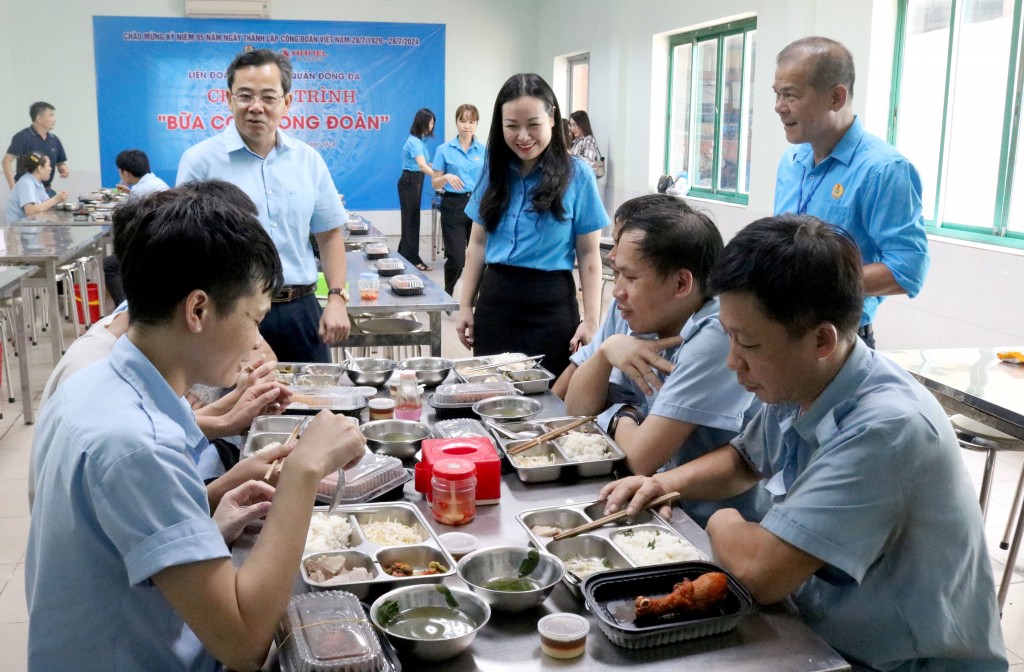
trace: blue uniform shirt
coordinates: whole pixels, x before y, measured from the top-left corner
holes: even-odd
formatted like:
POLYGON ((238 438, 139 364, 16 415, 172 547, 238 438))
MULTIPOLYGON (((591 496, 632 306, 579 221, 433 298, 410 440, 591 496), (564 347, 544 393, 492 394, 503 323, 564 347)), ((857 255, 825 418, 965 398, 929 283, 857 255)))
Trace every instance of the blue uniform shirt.
POLYGON ((847 362, 804 414, 795 405, 767 404, 732 443, 762 477, 771 479, 766 488, 774 494, 774 502, 760 524, 776 536, 825 562, 824 566, 792 595, 801 617, 833 647, 849 659, 882 670, 917 670, 966 671, 1007 669, 993 579, 977 497, 961 460, 958 444, 945 413, 933 397, 898 365, 856 340, 847 362))
POLYGON ((147 173, 139 179, 137 183, 131 187, 128 198, 131 199, 139 198, 145 195, 169 189, 169 186, 160 178, 152 173, 147 173))
POLYGON ((426 162, 428 155, 428 151, 424 140, 415 136, 410 135, 403 146, 402 151, 402 166, 403 170, 416 171, 421 171, 415 159, 422 156, 426 162))
POLYGON ((25 173, 18 179, 9 197, 7 211, 7 223, 13 223, 24 220, 28 217, 23 210, 25 205, 34 204, 41 204, 50 198, 43 184, 31 174, 25 173))
MULTIPOLYGON (((43 182, 44 188, 49 189, 56 171, 57 163, 63 163, 67 161, 65 150, 59 138, 53 132, 48 132, 45 139, 38 134, 32 125, 13 135, 6 153, 13 156, 20 156, 36 151, 47 155, 50 160, 50 174, 43 182)), ((24 174, 17 170, 15 177, 16 181, 24 174)))
POLYGON ((326 232, 343 225, 348 216, 341 204, 329 171, 321 155, 308 145, 277 130, 277 143, 265 159, 248 149, 235 127, 232 123, 224 132, 201 142, 185 151, 180 160, 176 180, 177 186, 187 181, 217 178, 233 183, 244 191, 256 203, 259 219, 272 238, 281 257, 285 285, 307 285, 316 282, 318 273, 309 234, 326 232))
POLYGON ((445 174, 453 174, 457 176, 463 181, 464 187, 461 192, 456 192, 446 183, 444 187, 445 191, 456 193, 469 193, 473 192, 481 177, 484 165, 485 151, 484 146, 474 138, 468 151, 463 150, 458 135, 454 139, 438 147, 435 153, 432 168, 445 174))
MULTIPOLYGON (((600 198, 594 173, 580 158, 572 157, 573 175, 562 199, 565 215, 565 220, 559 220, 549 211, 538 213, 532 209, 532 195, 540 183, 541 172, 539 163, 528 175, 522 177, 516 169, 511 172, 511 192, 509 204, 496 229, 488 233, 484 260, 488 264, 503 264, 546 271, 572 271, 575 259, 575 240, 577 236, 597 231, 608 225, 609 219, 600 198)), ((466 214, 475 222, 482 224, 480 216, 480 203, 488 185, 488 177, 486 169, 465 210, 466 214)))
POLYGON ((64 381, 42 411, 33 441, 49 446, 35 466, 37 486, 26 559, 26 595, 29 613, 29 670, 71 670, 86 665, 97 670, 215 670, 217 664, 150 579, 165 568, 231 555, 209 512, 206 489, 196 470, 194 458, 207 444, 191 412, 147 358, 126 338, 117 339, 110 356, 64 381))
MULTIPOLYGON (((865 131, 856 117, 853 124, 826 159, 815 166, 811 144, 794 145, 787 150, 780 161, 777 176, 774 212, 809 214, 845 230, 859 246, 864 264, 883 263, 910 297, 916 296, 923 285, 929 265, 928 249, 921 202, 922 187, 918 172, 911 163, 889 144, 865 131)), ((883 297, 866 296, 860 325, 871 323, 883 297)))
MULTIPOLYGON (((617 300, 612 298, 605 318, 590 342, 582 346, 570 356, 570 362, 578 367, 582 366, 589 358, 593 356, 604 340, 615 334, 634 335, 628 324, 622 317, 617 307, 617 300)), ((615 412, 625 402, 640 408, 645 400, 630 379, 625 376, 619 369, 613 367, 609 380, 608 401, 613 403, 615 412)), ((598 420, 602 426, 606 426, 614 411, 606 418, 602 417, 598 420)))

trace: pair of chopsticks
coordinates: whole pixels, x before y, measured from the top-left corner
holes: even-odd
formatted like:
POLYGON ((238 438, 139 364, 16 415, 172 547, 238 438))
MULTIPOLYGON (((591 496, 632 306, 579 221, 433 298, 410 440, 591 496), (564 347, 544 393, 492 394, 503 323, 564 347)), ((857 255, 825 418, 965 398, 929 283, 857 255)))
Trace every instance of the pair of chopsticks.
POLYGON ((595 420, 597 416, 587 416, 578 419, 568 424, 548 432, 528 441, 525 443, 511 448, 506 451, 508 455, 517 455, 533 448, 556 437, 566 433, 582 425, 595 420))
POLYGON ((518 359, 476 366, 463 369, 463 373, 471 373, 492 368, 528 362, 536 362, 543 358, 543 355, 538 355, 536 356, 526 357, 518 359))
MULTIPOLYGON (((279 474, 283 466, 283 460, 275 459, 269 466, 263 478, 264 481, 269 481, 271 477, 275 472, 279 474)), ((302 424, 300 421, 292 431, 289 436, 284 445, 289 445, 296 440, 301 428, 302 424)))
MULTIPOLYGON (((585 524, 563 531, 552 537, 553 541, 564 539, 598 528, 627 516, 626 508, 619 511, 602 517, 585 524)), ((652 500, 647 504, 645 508, 652 509, 668 503, 680 497, 680 492, 673 491, 652 500)))

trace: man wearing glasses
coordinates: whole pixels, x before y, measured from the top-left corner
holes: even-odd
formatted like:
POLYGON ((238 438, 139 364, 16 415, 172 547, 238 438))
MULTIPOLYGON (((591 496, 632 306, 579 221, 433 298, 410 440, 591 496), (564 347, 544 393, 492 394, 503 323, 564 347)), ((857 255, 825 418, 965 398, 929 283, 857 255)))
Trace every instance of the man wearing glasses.
POLYGON ((229 104, 234 120, 225 131, 190 148, 180 158, 176 183, 217 178, 237 184, 256 203, 260 220, 277 247, 283 266, 285 286, 274 295, 272 308, 260 327, 262 335, 281 361, 330 362, 328 346, 345 338, 350 329, 347 307, 345 249, 340 227, 348 219, 325 161, 315 149, 279 130, 279 124, 290 109, 292 70, 288 57, 264 48, 238 54, 227 69, 229 104), (330 295, 322 312, 314 294, 318 271, 309 233, 315 237, 330 295))

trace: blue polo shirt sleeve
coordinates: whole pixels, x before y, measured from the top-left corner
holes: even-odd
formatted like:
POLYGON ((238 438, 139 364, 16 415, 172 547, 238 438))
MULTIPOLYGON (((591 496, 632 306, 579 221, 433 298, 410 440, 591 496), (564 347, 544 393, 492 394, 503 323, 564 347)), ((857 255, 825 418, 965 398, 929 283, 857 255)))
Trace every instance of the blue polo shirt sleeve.
POLYGON ((30 176, 26 180, 26 176, 22 176, 16 183, 9 197, 10 201, 15 204, 18 209, 23 211, 24 206, 40 202, 36 190, 36 186, 30 176))
POLYGON ((205 171, 200 170, 200 162, 196 161, 197 150, 193 151, 187 151, 183 153, 179 161, 175 182, 176 187, 188 182, 206 179, 205 171))
POLYGON ((465 214, 474 222, 483 226, 484 224, 480 217, 480 209, 482 198, 489 185, 489 169, 485 166, 482 174, 464 210, 465 214))
POLYGON ((596 177, 591 167, 577 157, 572 157, 574 176, 572 187, 573 204, 572 208, 574 235, 579 236, 602 229, 611 223, 600 197, 596 177))
POLYGON ((866 222, 869 236, 881 253, 881 261, 892 273, 896 281, 912 299, 921 291, 929 266, 929 259, 925 226, 923 221, 921 199, 922 187, 919 173, 907 159, 901 158, 880 166, 868 184, 864 186, 866 192, 857 196, 865 208, 866 222))
POLYGON ((444 173, 448 172, 447 170, 448 162, 447 164, 445 153, 446 145, 443 144, 438 146, 435 152, 434 159, 431 165, 432 165, 433 170, 444 173))
POLYGON ((617 321, 617 303, 613 298, 610 303, 605 317, 592 340, 588 343, 582 346, 570 356, 570 361, 578 367, 587 361, 607 338, 617 333, 628 333, 619 329, 620 325, 629 328, 625 321, 617 321))

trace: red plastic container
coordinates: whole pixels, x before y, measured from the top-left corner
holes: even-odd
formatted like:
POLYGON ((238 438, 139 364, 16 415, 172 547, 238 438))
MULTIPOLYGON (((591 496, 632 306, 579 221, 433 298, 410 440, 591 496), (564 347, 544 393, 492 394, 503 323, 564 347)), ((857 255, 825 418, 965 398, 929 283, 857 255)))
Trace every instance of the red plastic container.
MULTIPOLYGON (((98 284, 90 282, 86 284, 89 308, 90 324, 99 321, 101 317, 100 312, 99 291, 98 284)), ((79 323, 84 325, 85 319, 83 309, 81 303, 80 285, 74 284, 74 294, 79 323)))

